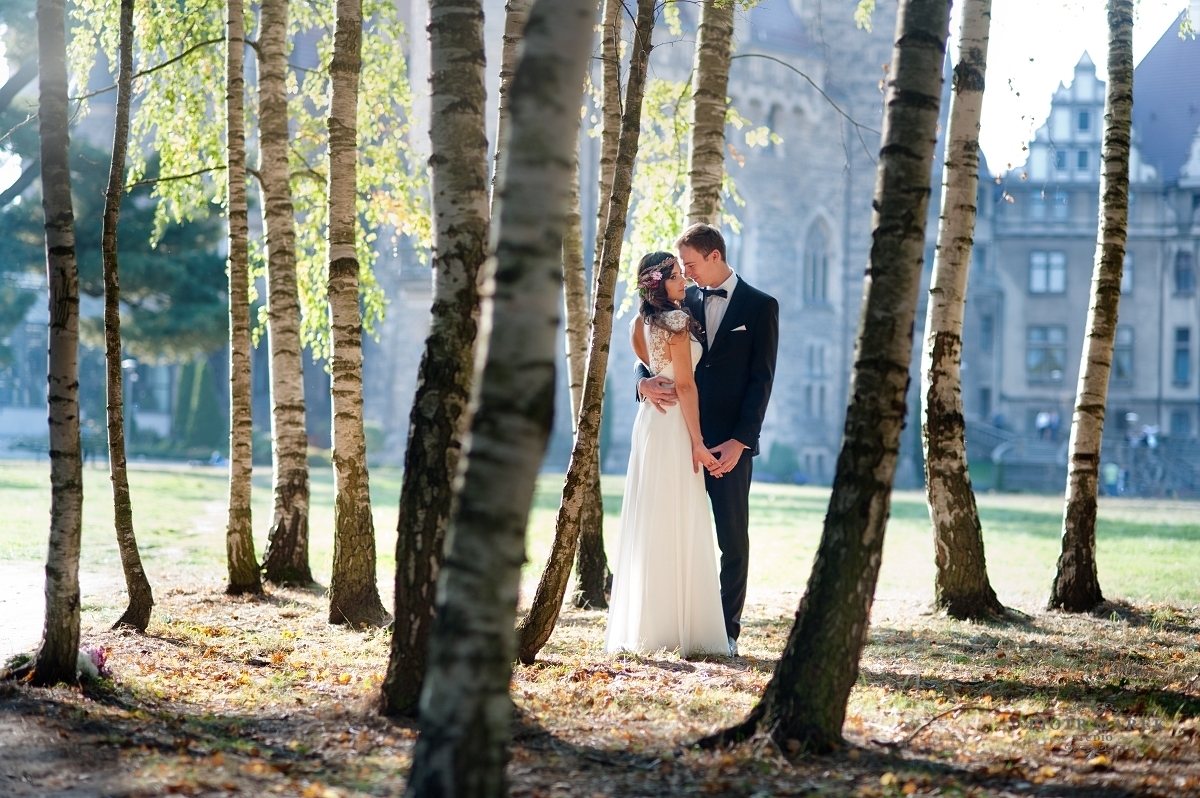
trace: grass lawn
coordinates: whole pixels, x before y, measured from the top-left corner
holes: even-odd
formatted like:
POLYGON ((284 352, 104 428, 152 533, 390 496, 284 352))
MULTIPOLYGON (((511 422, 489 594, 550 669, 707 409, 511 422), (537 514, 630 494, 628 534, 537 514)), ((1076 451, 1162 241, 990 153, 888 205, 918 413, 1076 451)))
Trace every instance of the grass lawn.
MULTIPOLYGON (((1098 556, 1101 585, 1109 598, 1200 607, 1200 504, 1179 501, 1101 498, 1098 531, 1098 556)), ((206 467, 134 466, 130 474, 136 533, 150 577, 219 576, 223 570, 227 472, 206 467)), ((1034 610, 1046 599, 1058 554, 1062 499, 1046 495, 980 495, 979 499, 991 580, 1001 599, 1009 605, 1034 610)), ((755 483, 751 496, 751 592, 756 600, 803 591, 818 542, 828 498, 828 488, 755 483)), ((934 575, 932 544, 923 493, 899 492, 894 494, 877 597, 881 601, 930 602, 934 575)), ((44 561, 48 523, 49 487, 47 462, 0 462, 0 506, 6 508, 5 524, 0 525, 0 562, 44 561)), ((112 524, 108 472, 90 465, 85 470, 83 568, 120 570, 112 524)), ((381 588, 392 580, 400 473, 394 468, 376 468, 371 475, 381 588)), ((332 560, 333 479, 329 468, 312 468, 311 561, 317 581, 327 584, 332 560)), ((526 581, 535 581, 550 548, 562 476, 546 475, 540 479, 530 526, 526 581)), ((257 552, 262 555, 271 512, 269 471, 255 472, 254 507, 257 552)), ((623 476, 605 476, 606 540, 611 553, 618 533, 623 476)))
MULTIPOLYGON (((743 717, 769 680, 809 572, 828 496, 828 489, 756 484, 752 494, 751 591, 741 657, 686 661, 667 651, 643 658, 603 654, 604 613, 567 609, 538 663, 514 669, 515 738, 509 772, 514 795, 540 798, 674 794, 767 795, 1200 795, 1200 506, 1181 502, 1102 499, 1098 534, 1100 579, 1109 601, 1096 615, 1074 616, 1042 611, 1057 557, 1061 498, 989 494, 980 497, 991 579, 1002 601, 1027 613, 1010 623, 962 623, 924 613, 933 592, 932 546, 922 494, 895 495, 870 635, 844 726, 848 747, 834 756, 788 760, 760 738, 730 751, 700 752, 686 747, 699 736, 743 717)), ((114 678, 86 690, 39 691, 0 683, 0 795, 282 795, 320 798, 399 794, 411 759, 414 726, 380 719, 371 709, 387 660, 388 633, 329 628, 321 590, 273 590, 265 600, 229 599, 222 595, 226 473, 206 468, 144 466, 130 472, 137 532, 158 604, 147 636, 107 630, 123 602, 105 470, 85 470, 84 641, 109 649, 114 678)), ((43 462, 0 462, 0 584, 0 645, 21 620, 23 634, 40 629, 42 564, 48 516, 48 466, 43 462)), ((376 468, 372 473, 382 592, 389 603, 400 473, 376 468)), ((549 547, 562 477, 546 475, 535 498, 523 595, 529 597, 549 547)), ((312 552, 313 573, 326 584, 332 555, 332 477, 328 469, 313 469, 312 552)), ((255 478, 256 543, 261 557, 270 510, 269 473, 255 478)), ((608 546, 615 544, 623 479, 604 478, 608 546)))

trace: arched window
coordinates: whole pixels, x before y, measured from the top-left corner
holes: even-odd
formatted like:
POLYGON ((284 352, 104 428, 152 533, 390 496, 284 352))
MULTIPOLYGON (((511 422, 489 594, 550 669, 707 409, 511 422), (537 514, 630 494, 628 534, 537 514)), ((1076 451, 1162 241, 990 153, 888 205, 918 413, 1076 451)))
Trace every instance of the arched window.
POLYGON ((827 237, 823 226, 818 222, 811 226, 807 235, 803 254, 802 294, 806 304, 822 305, 828 302, 828 283, 829 259, 827 237))

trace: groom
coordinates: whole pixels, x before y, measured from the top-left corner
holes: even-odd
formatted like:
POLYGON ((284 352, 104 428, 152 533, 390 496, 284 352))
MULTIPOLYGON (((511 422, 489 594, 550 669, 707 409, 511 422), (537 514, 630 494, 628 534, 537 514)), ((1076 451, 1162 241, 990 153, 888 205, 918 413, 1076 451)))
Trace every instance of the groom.
MULTIPOLYGON (((675 242, 685 275, 697 284, 687 289, 685 304, 703 328, 703 353, 694 371, 698 392, 701 430, 705 444, 718 459, 717 467, 706 473, 706 485, 715 518, 717 539, 721 552, 720 582, 723 613, 732 656, 736 656, 747 587, 749 503, 748 498, 752 473, 752 457, 759 453, 759 437, 772 387, 778 344, 778 301, 742 280, 726 262, 726 246, 722 234, 713 226, 695 223, 675 242)), ((661 410, 677 401, 672 381, 664 377, 652 377, 645 365, 638 364, 638 396, 661 410)))

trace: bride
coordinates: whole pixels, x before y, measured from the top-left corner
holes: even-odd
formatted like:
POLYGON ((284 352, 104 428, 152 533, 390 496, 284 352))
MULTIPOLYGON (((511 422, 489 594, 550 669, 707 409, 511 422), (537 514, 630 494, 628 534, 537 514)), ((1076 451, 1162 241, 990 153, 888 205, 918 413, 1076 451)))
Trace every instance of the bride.
POLYGON ((698 395, 692 373, 703 349, 698 340, 699 325, 682 305, 687 287, 679 263, 671 253, 657 252, 644 256, 638 266, 640 310, 652 374, 672 378, 679 402, 660 413, 649 401, 641 403, 634 423, 605 646, 606 652, 676 650, 683 656, 730 653, 722 612, 715 549, 702 468, 716 467, 717 459, 705 448, 700 431, 698 395))

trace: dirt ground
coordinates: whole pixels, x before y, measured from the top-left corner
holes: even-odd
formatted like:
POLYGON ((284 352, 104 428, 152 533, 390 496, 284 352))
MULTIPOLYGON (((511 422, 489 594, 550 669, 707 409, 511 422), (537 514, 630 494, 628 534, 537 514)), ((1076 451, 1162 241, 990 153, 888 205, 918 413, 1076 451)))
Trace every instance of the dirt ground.
MULTIPOLYGON (((761 737, 731 750, 701 752, 689 745, 700 736, 744 716, 767 682, 789 629, 796 594, 762 597, 750 610, 740 658, 687 661, 668 653, 643 658, 603 655, 603 613, 568 610, 539 663, 513 672, 514 738, 509 774, 514 795, 532 798, 677 795, 772 796, 801 795, 1200 796, 1200 618, 1192 610, 1112 604, 1093 617, 1036 612, 1007 624, 962 624, 920 612, 920 607, 897 602, 875 608, 872 631, 846 721, 846 747, 834 756, 788 759, 761 737)), ((400 794, 409 767, 415 728, 378 717, 372 707, 386 664, 387 633, 330 628, 320 591, 279 590, 262 600, 227 599, 214 582, 163 589, 149 635, 114 632, 92 622, 84 630, 84 642, 108 649, 113 677, 82 689, 37 690, 9 683, 0 686, 0 796, 282 795, 315 798, 400 794)))

